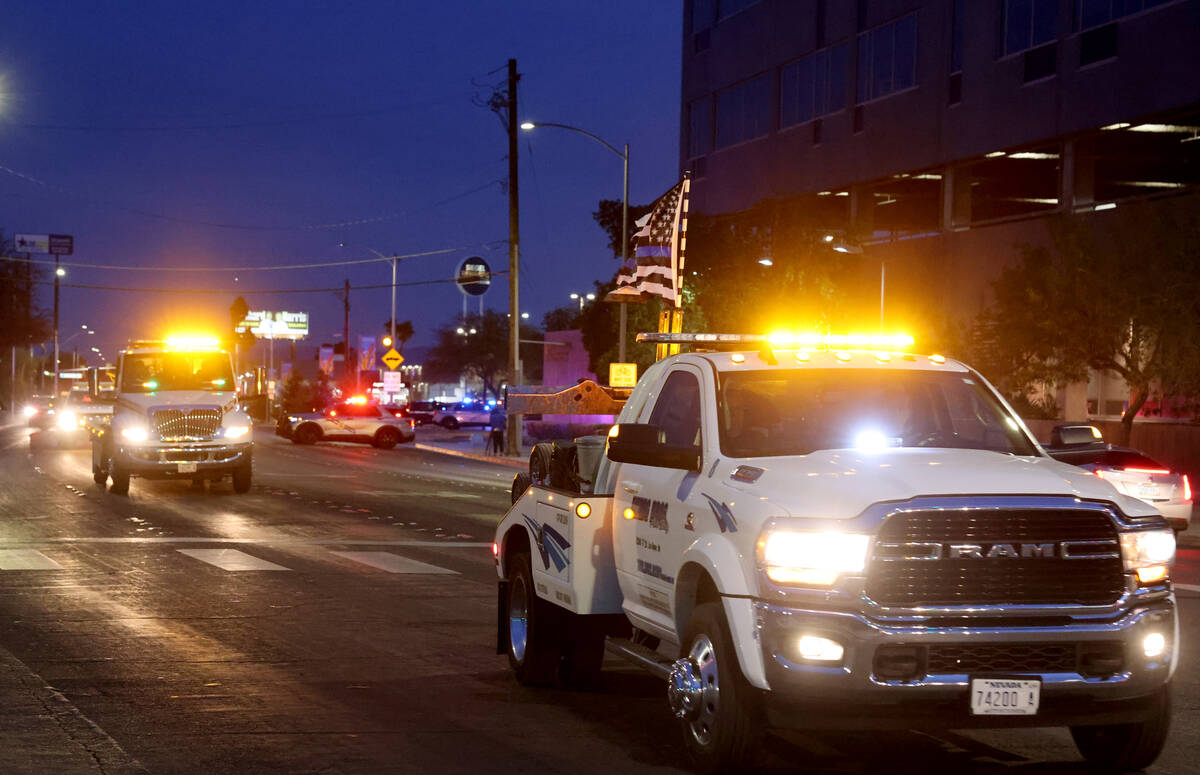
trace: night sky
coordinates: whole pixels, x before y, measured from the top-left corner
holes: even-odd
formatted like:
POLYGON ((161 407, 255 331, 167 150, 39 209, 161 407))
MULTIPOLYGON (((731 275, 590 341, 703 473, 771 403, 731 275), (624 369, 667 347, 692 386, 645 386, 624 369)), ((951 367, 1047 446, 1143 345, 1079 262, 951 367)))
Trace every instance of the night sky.
MULTIPOLYGON (((203 272, 105 270, 70 266, 64 282, 127 287, 238 289, 253 308, 309 311, 313 327, 308 345, 337 341, 343 326, 339 293, 267 294, 255 291, 388 283, 389 264, 263 272, 234 269, 370 258, 370 247, 387 254, 454 249, 450 253, 400 262, 399 282, 449 279, 463 257, 482 254, 495 269, 507 268, 506 134, 498 116, 474 103, 503 84, 507 59, 519 61, 521 118, 572 124, 631 149, 631 201, 645 203, 676 182, 679 111, 680 3, 656 0, 464 2, 104 2, 9 0, 0 28, 0 226, 8 237, 17 232, 74 234, 76 255, 64 260, 89 265, 220 269, 203 272)), ((572 132, 545 128, 521 134, 520 163, 522 250, 521 306, 534 320, 617 269, 591 216, 598 199, 621 196, 621 160, 598 144, 572 132)), ((206 296, 62 288, 61 338, 88 323, 97 333, 65 345, 98 346, 111 358, 128 338, 162 335, 166 329, 229 325, 228 308, 237 292, 206 296)), ((430 345, 433 330, 461 313, 461 296, 454 284, 399 288, 397 319, 414 321, 414 346, 430 345)), ((389 290, 352 291, 351 337, 375 332, 389 314, 389 290)), ((484 300, 488 307, 507 312, 507 277, 497 277, 484 300)), ((43 286, 38 301, 48 311, 52 293, 43 286)))

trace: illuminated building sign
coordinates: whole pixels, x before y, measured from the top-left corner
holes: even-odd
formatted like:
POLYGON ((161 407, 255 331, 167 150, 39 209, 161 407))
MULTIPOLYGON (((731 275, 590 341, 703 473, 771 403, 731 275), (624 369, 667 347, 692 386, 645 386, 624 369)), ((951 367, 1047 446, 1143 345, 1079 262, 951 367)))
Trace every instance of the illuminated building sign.
POLYGON ((307 337, 309 330, 308 312, 268 311, 252 311, 247 313, 244 320, 235 327, 238 332, 248 331, 257 337, 271 339, 277 338, 288 339, 299 339, 307 337))

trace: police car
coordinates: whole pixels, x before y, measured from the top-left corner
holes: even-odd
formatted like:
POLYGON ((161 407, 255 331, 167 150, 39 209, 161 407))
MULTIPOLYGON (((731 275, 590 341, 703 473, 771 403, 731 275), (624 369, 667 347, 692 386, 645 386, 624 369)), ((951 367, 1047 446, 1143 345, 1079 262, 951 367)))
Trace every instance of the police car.
POLYGON ((288 414, 277 426, 277 434, 289 438, 296 444, 311 444, 321 441, 339 441, 369 443, 378 448, 390 449, 401 443, 412 443, 415 439, 414 422, 409 418, 397 417, 362 397, 353 397, 321 413, 288 414))

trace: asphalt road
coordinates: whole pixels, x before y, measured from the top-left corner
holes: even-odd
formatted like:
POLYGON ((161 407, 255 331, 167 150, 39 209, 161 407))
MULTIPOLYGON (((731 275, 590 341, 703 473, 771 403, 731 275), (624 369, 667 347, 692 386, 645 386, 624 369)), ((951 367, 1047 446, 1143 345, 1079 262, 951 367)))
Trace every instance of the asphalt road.
MULTIPOLYGON (((0 773, 549 773, 680 772, 683 754, 657 679, 612 662, 599 689, 584 693, 518 687, 495 649, 495 578, 489 546, 493 527, 507 506, 512 469, 405 447, 387 452, 350 444, 298 447, 257 430, 255 485, 248 495, 236 496, 228 483, 195 489, 190 483, 133 481, 129 497, 111 496, 92 483, 87 450, 50 450, 30 455, 23 427, 0 428, 0 773)), ((763 759, 765 772, 1087 773, 1064 730, 925 734, 864 731, 853 733, 770 737, 763 759)), ((1184 549, 1178 570, 1197 590, 1180 592, 1184 648, 1175 697, 1176 720, 1168 749, 1151 773, 1200 772, 1200 655, 1200 550, 1184 549)))

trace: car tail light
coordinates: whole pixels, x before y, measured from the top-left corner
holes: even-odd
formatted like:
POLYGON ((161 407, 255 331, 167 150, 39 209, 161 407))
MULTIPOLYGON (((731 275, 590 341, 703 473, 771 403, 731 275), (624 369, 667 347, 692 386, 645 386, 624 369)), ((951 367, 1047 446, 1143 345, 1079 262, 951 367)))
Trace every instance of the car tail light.
POLYGON ((1189 480, 1187 474, 1182 474, 1183 494, 1183 500, 1189 503, 1192 499, 1192 493, 1189 480))
POLYGON ((1166 475, 1172 473, 1168 470, 1164 469, 1137 468, 1131 467, 1127 467, 1122 470, 1131 473, 1141 473, 1153 475, 1166 475))
POLYGON ((408 423, 411 429, 415 430, 415 420, 411 419, 408 419, 408 423))

